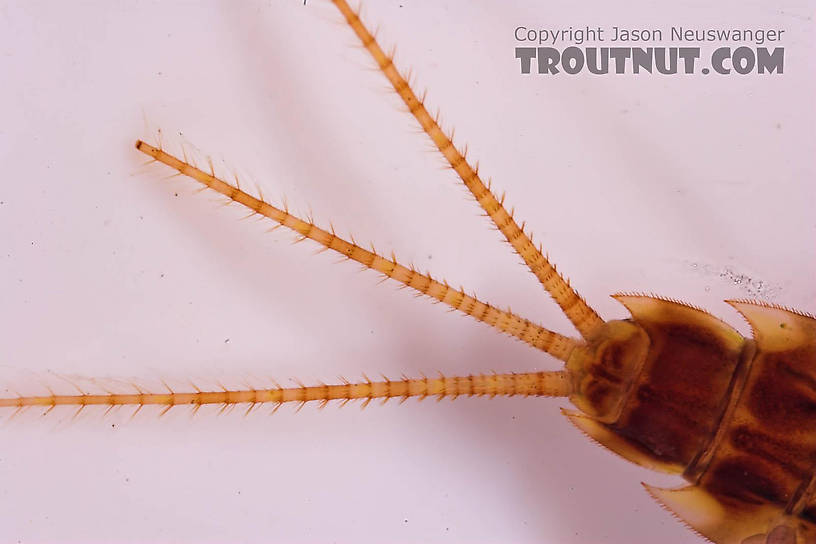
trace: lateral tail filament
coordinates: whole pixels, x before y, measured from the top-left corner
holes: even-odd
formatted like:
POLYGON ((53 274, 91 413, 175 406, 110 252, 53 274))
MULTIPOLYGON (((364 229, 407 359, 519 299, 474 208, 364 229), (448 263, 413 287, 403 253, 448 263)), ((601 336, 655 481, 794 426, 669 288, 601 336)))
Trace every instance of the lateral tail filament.
POLYGON ((137 406, 137 413, 144 406, 162 406, 161 416, 176 406, 191 406, 196 413, 202 405, 221 405, 221 412, 234 409, 239 404, 247 405, 247 414, 258 405, 273 404, 277 408, 284 403, 297 403, 299 411, 306 403, 316 402, 321 409, 333 400, 341 401, 341 405, 353 400, 363 400, 363 407, 375 399, 389 400, 396 397, 402 402, 411 396, 421 399, 429 397, 456 399, 461 396, 539 396, 562 397, 571 394, 571 383, 565 370, 528 373, 512 373, 447 377, 441 374, 436 378, 422 378, 374 381, 367 378, 362 382, 351 383, 344 380, 342 384, 309 386, 277 387, 261 389, 219 390, 203 391, 194 386, 193 391, 177 392, 170 388, 161 392, 115 393, 92 394, 88 393, 63 395, 57 394, 0 398, 0 408, 14 408, 18 411, 31 407, 41 407, 49 414, 55 407, 74 406, 78 412, 92 406, 105 406, 108 412, 116 406, 137 406))

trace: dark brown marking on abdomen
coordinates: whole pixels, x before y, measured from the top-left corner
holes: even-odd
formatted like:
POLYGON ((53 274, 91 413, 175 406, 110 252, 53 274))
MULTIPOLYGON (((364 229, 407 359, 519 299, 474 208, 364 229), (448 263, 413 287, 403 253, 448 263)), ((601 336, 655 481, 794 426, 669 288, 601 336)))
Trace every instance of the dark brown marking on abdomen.
POLYGON ((615 431, 649 450, 661 461, 688 465, 711 437, 725 407, 727 392, 741 352, 728 348, 720 337, 703 328, 677 324, 653 324, 645 323, 644 327, 652 343, 650 357, 638 382, 618 421, 611 426, 615 431))
POLYGON ((816 507, 803 494, 811 481, 816 460, 816 351, 811 347, 785 351, 757 352, 743 392, 730 419, 721 423, 728 426, 724 439, 718 444, 708 468, 698 481, 703 488, 749 502, 771 502, 790 512, 794 511, 811 520, 815 520, 816 507))

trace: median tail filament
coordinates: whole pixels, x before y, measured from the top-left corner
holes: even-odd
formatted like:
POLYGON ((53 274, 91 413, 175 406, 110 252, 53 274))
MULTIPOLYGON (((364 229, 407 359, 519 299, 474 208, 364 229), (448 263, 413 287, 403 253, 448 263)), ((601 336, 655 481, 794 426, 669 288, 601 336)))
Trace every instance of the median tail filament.
POLYGON ((427 275, 398 263, 393 255, 389 259, 337 236, 333 229, 326 231, 310 221, 306 221, 249 194, 237 187, 215 176, 211 164, 209 173, 202 171, 185 160, 180 159, 142 141, 137 141, 136 148, 140 151, 204 185, 249 209, 253 213, 266 217, 294 231, 303 239, 310 239, 323 246, 403 284, 437 301, 444 303, 457 310, 552 355, 565 362, 577 344, 575 340, 544 328, 509 311, 503 311, 468 294, 462 289, 456 289, 427 275))

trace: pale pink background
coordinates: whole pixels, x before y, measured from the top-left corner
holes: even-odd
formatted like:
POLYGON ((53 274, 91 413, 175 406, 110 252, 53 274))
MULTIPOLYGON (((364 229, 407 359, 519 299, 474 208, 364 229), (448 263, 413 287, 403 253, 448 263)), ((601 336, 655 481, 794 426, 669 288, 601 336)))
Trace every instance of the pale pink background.
MULTIPOLYGON (((284 2, 133 3, 6 3, 0 7, 0 190, 1 380, 22 391, 38 390, 37 378, 54 383, 48 372, 72 376, 240 382, 297 377, 306 382, 370 374, 462 373, 556 368, 549 357, 385 283, 306 244, 290 247, 291 236, 217 207, 211 195, 193 195, 194 185, 156 165, 145 167, 132 142, 151 135, 142 122, 164 129, 170 147, 183 138, 257 182, 273 202, 285 193, 292 208, 380 248, 567 334, 573 330, 488 224, 402 108, 331 6, 318 0, 284 2)), ((657 292, 707 308, 747 333, 746 326, 721 299, 757 297, 816 313, 816 235, 814 173, 814 2, 677 2, 670 6, 642 0, 617 8, 600 1, 575 3, 369 2, 366 20, 380 26, 384 45, 399 44, 398 66, 414 69, 419 84, 481 165, 584 296, 607 318, 626 315, 608 295, 620 290, 657 292), (521 77, 513 56, 512 29, 518 26, 738 26, 786 29, 784 76, 521 77)), ((464 400, 355 408, 259 410, 248 418, 202 410, 191 422, 183 408, 160 419, 148 409, 128 423, 128 413, 88 412, 72 422, 70 410, 22 415, 0 429, 0 542, 698 542, 642 491, 639 481, 677 485, 677 481, 639 469, 594 446, 558 414, 565 400, 464 400)))

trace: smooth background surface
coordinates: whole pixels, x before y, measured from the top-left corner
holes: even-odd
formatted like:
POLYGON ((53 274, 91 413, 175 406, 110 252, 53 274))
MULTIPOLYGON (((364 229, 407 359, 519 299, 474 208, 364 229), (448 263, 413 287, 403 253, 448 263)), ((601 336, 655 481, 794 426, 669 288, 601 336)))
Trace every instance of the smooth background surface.
MULTIPOLYGON (((249 219, 179 178, 160 165, 146 166, 132 143, 161 126, 171 150, 186 140, 258 183, 273 203, 285 194, 292 208, 388 252, 566 334, 573 331, 467 197, 329 4, 288 2, 108 4, 8 3, 0 7, 0 233, 0 370, 9 390, 44 392, 38 381, 72 390, 50 374, 127 379, 230 384, 296 377, 306 382, 379 374, 459 373, 556 368, 547 356, 386 283, 304 243, 293 247, 290 235, 249 219)), ((369 2, 365 16, 387 45, 398 44, 398 66, 415 70, 417 83, 481 165, 583 295, 608 319, 626 314, 608 295, 618 291, 655 292, 705 307, 747 333, 743 320, 721 300, 756 297, 816 313, 816 235, 814 173, 814 3, 679 2, 670 7, 631 1, 624 10, 599 2, 520 2, 474 6, 469 2, 369 2), (520 76, 512 31, 518 26, 742 26, 786 29, 784 76, 520 76)), ((557 412, 566 400, 461 400, 354 408, 259 409, 249 417, 176 409, 168 414, 88 411, 72 422, 72 410, 22 414, 0 428, 0 542, 697 542, 696 538, 642 492, 638 481, 678 483, 639 469, 592 445, 557 412)))

